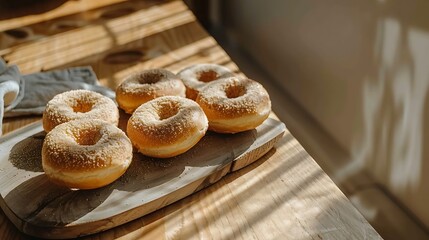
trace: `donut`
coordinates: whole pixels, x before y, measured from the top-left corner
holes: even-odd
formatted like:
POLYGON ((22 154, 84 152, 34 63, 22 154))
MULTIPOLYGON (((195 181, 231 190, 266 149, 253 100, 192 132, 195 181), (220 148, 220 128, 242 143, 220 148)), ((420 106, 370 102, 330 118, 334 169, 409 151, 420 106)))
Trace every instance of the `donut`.
POLYGON ((42 148, 42 165, 47 177, 56 184, 77 189, 92 189, 101 187, 110 184, 121 176, 128 168, 132 160, 132 144, 124 132, 115 126, 104 121, 96 119, 76 119, 59 125, 47 134, 44 140, 42 148))
POLYGON ((173 96, 165 96, 150 101, 137 108, 130 118, 127 125, 127 133, 131 141, 138 151, 145 155, 158 158, 166 158, 176 156, 187 151, 195 145, 206 133, 208 126, 208 121, 203 111, 197 103, 192 100, 183 97, 173 96))
POLYGON ((43 127, 46 132, 48 132, 58 125, 72 120, 84 118, 95 119, 100 119, 112 124, 117 125, 119 120, 119 112, 114 100, 95 92, 87 90, 71 90, 57 95, 47 103, 46 107, 43 113, 43 127))
POLYGON ((203 87, 209 82, 228 77, 233 77, 234 75, 228 68, 215 64, 196 64, 182 70, 177 74, 183 82, 186 87, 186 97, 195 100, 198 94, 199 90, 203 87))
POLYGON ((196 101, 204 111, 209 121, 209 130, 221 133, 235 133, 253 129, 260 125, 269 115, 271 111, 271 103, 270 98, 267 92, 261 84, 251 79, 242 79, 235 77, 231 77, 212 82, 202 89, 199 93, 196 101))
POLYGON ((160 69, 149 69, 130 76, 123 81, 116 89, 116 99, 121 109, 130 114, 134 112, 137 107, 146 102, 161 96, 180 96, 185 97, 186 88, 181 80, 174 74, 168 70, 160 69))

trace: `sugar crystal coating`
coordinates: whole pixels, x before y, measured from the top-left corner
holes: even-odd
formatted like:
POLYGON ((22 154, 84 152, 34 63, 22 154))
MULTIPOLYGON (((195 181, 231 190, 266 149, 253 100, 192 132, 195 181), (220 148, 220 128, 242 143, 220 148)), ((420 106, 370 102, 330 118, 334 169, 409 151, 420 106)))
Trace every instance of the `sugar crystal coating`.
POLYGON ((43 126, 46 132, 50 131, 55 127, 60 124, 73 120, 85 118, 92 119, 98 119, 117 125, 119 120, 119 113, 115 103, 110 99, 98 93, 87 90, 72 90, 57 95, 52 99, 48 103, 43 114, 43 126))

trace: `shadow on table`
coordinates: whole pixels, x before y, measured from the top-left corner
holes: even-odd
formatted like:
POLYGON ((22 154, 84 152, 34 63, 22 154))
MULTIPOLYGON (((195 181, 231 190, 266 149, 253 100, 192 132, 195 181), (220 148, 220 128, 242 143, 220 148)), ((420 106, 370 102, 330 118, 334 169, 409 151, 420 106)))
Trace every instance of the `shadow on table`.
MULTIPOLYGON (((226 180, 227 183, 233 181, 237 178, 250 172, 262 164, 276 152, 275 148, 270 149, 264 156, 250 165, 238 171, 232 173, 222 178, 219 182, 215 183, 209 187, 201 190, 197 193, 189 196, 170 205, 147 215, 115 228, 99 233, 98 237, 102 238, 110 236, 114 233, 116 237, 121 234, 127 234, 140 229, 145 226, 145 231, 137 236, 141 237, 148 237, 148 239, 155 234, 151 231, 166 223, 164 221, 158 222, 159 220, 167 217, 168 216, 174 217, 175 214, 181 214, 181 209, 188 208, 194 205, 209 194, 224 185, 226 180), (126 228, 127 232, 118 231, 118 228, 126 228)), ((184 240, 195 236, 193 235, 198 233, 191 229, 184 229, 184 232, 180 234, 184 240)), ((286 136, 282 140, 282 144, 287 143, 294 138, 286 136)), ((90 239, 92 236, 88 236, 81 239, 90 239)))
MULTIPOLYGON (((243 211, 235 208, 247 205, 249 200, 263 189, 269 188, 279 184, 288 190, 280 192, 275 201, 268 200, 260 206, 256 207, 245 221, 231 222, 231 228, 225 229, 219 235, 223 239, 231 239, 245 232, 247 228, 254 228, 273 216, 272 214, 277 211, 288 211, 284 216, 284 220, 296 225, 296 229, 303 232, 288 232, 284 229, 278 229, 274 226, 274 232, 259 232, 265 236, 270 236, 274 239, 331 238, 342 237, 347 238, 352 236, 358 239, 366 237, 377 237, 376 233, 344 196, 338 194, 338 198, 332 199, 329 191, 309 191, 310 188, 314 188, 316 183, 321 184, 325 181, 329 181, 320 168, 310 173, 302 169, 299 165, 312 160, 304 150, 292 152, 288 159, 279 159, 267 163, 266 160, 273 157, 278 151, 274 148, 260 159, 247 167, 226 176, 218 183, 214 184, 210 187, 155 212, 121 226, 127 229, 126 234, 130 233, 142 238, 156 235, 154 229, 167 228, 169 221, 182 223, 176 231, 169 229, 162 233, 168 235, 169 230, 176 237, 186 239, 204 236, 206 229, 210 226, 217 225, 217 221, 225 221, 219 211, 227 211, 227 215, 234 211, 243 211), (236 181, 242 181, 241 177, 251 182, 236 192, 234 200, 220 192, 220 188, 226 184, 232 184, 236 181), (264 164, 276 164, 269 173, 258 173, 258 179, 253 181, 252 171, 264 164), (194 211, 200 211, 202 207, 198 207, 206 201, 211 203, 215 197, 217 205, 204 207, 204 214, 195 214, 194 211), (301 174, 300 182, 291 182, 286 176, 290 174, 301 174), (316 205, 303 204, 308 198, 318 199, 316 205), (188 221, 184 219, 185 210, 193 220, 188 221), (307 229, 299 224, 305 218, 307 229), (357 229, 362 230, 351 233, 349 229, 357 229), (197 230, 193 224, 193 222, 199 223, 197 230), (144 232, 137 232, 145 225, 144 232)), ((293 137, 286 135, 277 145, 289 145, 293 148, 293 137)), ((100 234, 100 237, 109 236, 114 232, 116 234, 122 232, 115 228, 100 234)), ((332 182, 327 182, 325 187, 334 186, 332 182)), ((248 233, 252 235, 255 229, 251 229, 248 233)))

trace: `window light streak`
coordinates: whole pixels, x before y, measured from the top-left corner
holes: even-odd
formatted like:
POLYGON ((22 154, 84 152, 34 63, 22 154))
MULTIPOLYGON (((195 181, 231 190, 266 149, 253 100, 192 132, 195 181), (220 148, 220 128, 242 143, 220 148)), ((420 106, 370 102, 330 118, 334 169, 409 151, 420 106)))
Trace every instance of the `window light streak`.
MULTIPOLYGON (((211 37, 207 37, 167 53, 145 61, 127 68, 123 70, 117 72, 112 76, 116 79, 122 79, 126 76, 144 68, 153 68, 164 67, 179 61, 183 61, 183 59, 199 55, 201 49, 208 49, 212 48, 216 46, 215 40, 211 37)), ((213 51, 211 52, 215 53, 218 51, 213 51)), ((102 81, 106 79, 101 79, 102 81)))
MULTIPOLYGON (((40 40, 23 46, 12 47, 12 52, 8 54, 8 57, 17 59, 16 63, 24 62, 28 59, 38 57, 41 53, 33 50, 36 48, 43 52, 43 56, 51 52, 56 52, 60 50, 84 44, 87 42, 92 41, 112 35, 115 36, 123 33, 126 34, 136 30, 132 28, 140 28, 149 23, 149 25, 155 25, 155 21, 166 20, 175 15, 186 10, 182 7, 178 6, 169 4, 165 4, 167 8, 175 7, 173 11, 166 11, 163 13, 159 13, 158 8, 151 8, 144 10, 116 19, 108 21, 104 24, 91 25, 52 36, 40 40)), ((0 52, 1 55, 5 55, 5 52, 0 52)))
MULTIPOLYGON (((139 22, 135 22, 130 25, 126 24, 118 24, 128 17, 133 18, 137 18, 132 13, 130 16, 122 17, 121 21, 117 19, 112 20, 103 25, 90 26, 63 33, 48 39, 46 39, 15 48, 12 52, 4 57, 12 63, 18 64, 23 73, 35 72, 41 69, 51 69, 84 58, 107 51, 118 45, 124 45, 132 42, 194 21, 193 15, 189 11, 180 12, 182 5, 178 5, 176 9, 176 13, 172 15, 152 14, 157 20, 151 19, 152 23, 144 25, 148 20, 144 17, 152 16, 149 11, 159 13, 159 8, 149 8, 148 10, 135 13, 142 19, 146 19, 139 22)), ((176 2, 166 4, 174 4, 169 7, 175 7, 176 2)))

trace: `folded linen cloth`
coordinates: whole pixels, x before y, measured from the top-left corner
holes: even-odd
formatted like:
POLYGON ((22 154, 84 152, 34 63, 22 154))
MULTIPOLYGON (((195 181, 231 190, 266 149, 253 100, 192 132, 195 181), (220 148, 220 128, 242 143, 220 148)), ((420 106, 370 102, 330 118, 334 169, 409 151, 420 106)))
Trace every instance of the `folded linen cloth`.
POLYGON ((95 74, 90 66, 68 68, 68 69, 43 72, 25 75, 21 75, 17 66, 13 65, 9 67, 0 57, 0 136, 3 117, 9 117, 36 114, 42 114, 48 101, 58 94, 69 90, 80 89, 85 89, 95 91, 113 99, 115 98, 115 93, 111 90, 100 85, 95 74))

